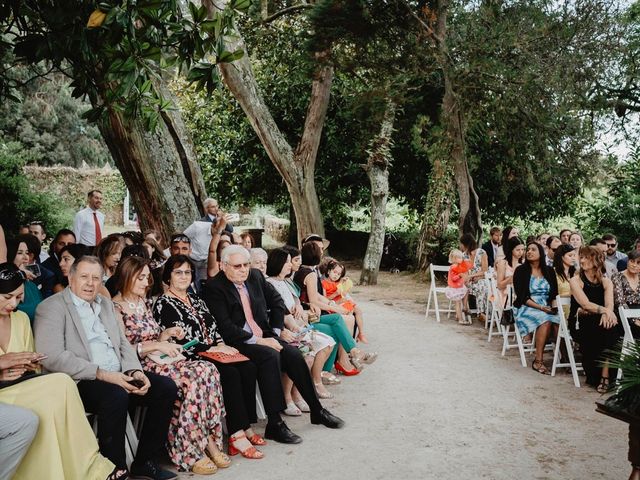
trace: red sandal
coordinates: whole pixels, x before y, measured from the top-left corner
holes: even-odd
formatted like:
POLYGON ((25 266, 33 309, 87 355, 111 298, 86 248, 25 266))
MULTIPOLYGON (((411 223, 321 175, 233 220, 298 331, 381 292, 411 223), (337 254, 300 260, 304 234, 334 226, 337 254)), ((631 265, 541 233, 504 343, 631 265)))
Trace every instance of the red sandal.
POLYGON ((233 436, 233 435, 229 437, 229 443, 228 452, 230 456, 234 456, 240 454, 244 457, 250 459, 261 459, 264 457, 264 453, 258 450, 252 445, 243 451, 234 446, 233 443, 246 437, 243 431, 242 435, 233 436))

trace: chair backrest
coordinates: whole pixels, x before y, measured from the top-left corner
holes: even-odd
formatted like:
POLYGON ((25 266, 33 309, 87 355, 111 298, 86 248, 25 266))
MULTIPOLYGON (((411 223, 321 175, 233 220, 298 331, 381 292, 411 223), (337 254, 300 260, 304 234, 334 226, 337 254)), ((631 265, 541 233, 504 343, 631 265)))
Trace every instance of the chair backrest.
POLYGON ((556 305, 558 308, 558 314, 560 318, 560 321, 565 323, 565 326, 567 321, 564 311, 564 306, 570 306, 571 304, 571 297, 562 297, 558 295, 556 298, 556 305))
POLYGON ((446 272, 448 273, 450 269, 450 265, 438 265, 430 264, 430 270, 431 284, 433 288, 436 288, 436 281, 435 272, 446 272))
POLYGON ((640 309, 636 309, 620 308, 619 313, 620 318, 624 331, 624 342, 635 342, 630 326, 629 319, 640 318, 640 309))

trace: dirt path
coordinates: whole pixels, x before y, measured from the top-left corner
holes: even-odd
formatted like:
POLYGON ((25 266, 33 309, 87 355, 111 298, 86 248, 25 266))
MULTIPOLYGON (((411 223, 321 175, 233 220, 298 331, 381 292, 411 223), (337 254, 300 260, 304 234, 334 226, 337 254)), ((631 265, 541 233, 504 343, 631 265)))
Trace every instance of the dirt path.
POLYGON ((319 480, 334 479, 448 479, 471 478, 502 479, 622 479, 628 476, 626 429, 622 423, 595 413, 594 402, 599 396, 591 389, 574 387, 570 376, 565 374, 552 378, 521 367, 513 351, 506 357, 500 357, 498 338, 488 344, 481 326, 461 327, 451 320, 439 324, 424 317, 425 286, 408 277, 385 274, 378 287, 358 287, 355 294, 365 311, 370 341, 380 355, 378 362, 356 377, 343 379, 343 386, 332 387, 337 399, 325 401, 327 407, 346 421, 346 428, 336 431, 310 425, 305 417, 286 420, 290 427, 304 438, 303 444, 290 447, 276 444, 265 447, 266 459, 258 461, 236 458, 228 471, 219 472, 216 477, 238 480, 266 478, 319 480))

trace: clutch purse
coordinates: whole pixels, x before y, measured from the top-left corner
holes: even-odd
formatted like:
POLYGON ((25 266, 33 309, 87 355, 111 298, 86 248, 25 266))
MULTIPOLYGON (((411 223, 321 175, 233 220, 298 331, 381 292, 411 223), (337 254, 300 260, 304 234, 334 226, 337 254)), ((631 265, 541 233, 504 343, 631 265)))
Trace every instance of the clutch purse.
POLYGON ((216 361, 222 363, 234 363, 238 362, 249 361, 250 359, 244 355, 240 353, 233 354, 229 354, 218 352, 205 351, 203 352, 199 352, 198 355, 207 359, 216 361))

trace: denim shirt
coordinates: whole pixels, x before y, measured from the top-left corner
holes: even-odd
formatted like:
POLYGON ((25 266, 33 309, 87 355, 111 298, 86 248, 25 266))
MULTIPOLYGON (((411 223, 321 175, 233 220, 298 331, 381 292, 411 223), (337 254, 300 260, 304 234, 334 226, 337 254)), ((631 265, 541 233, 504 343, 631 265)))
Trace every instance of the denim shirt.
POLYGON ((84 328, 89 346, 90 351, 91 361, 99 366, 99 368, 108 371, 119 372, 121 369, 121 365, 112 343, 102 322, 99 317, 101 310, 101 298, 97 297, 93 304, 90 304, 69 291, 71 297, 84 328))

